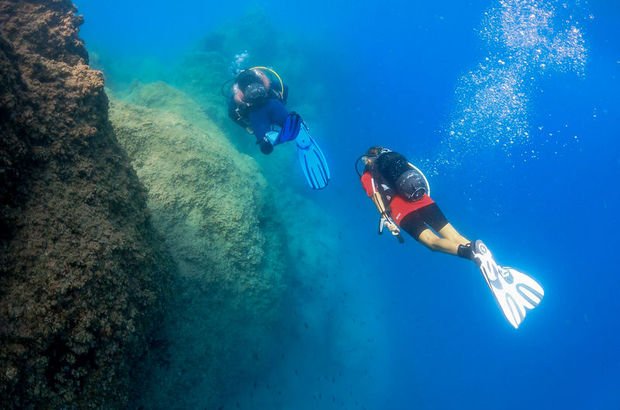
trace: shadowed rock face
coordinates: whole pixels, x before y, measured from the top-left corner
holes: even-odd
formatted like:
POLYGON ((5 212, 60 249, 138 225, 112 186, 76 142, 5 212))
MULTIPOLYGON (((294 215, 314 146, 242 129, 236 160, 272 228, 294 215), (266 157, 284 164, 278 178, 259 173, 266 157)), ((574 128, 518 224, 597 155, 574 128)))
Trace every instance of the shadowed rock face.
POLYGON ((0 395, 3 407, 119 407, 125 405, 131 386, 131 365, 143 354, 168 281, 171 264, 161 249, 158 237, 152 228, 146 207, 146 195, 123 150, 119 148, 108 120, 107 103, 101 73, 89 68, 85 49, 76 34, 80 22, 70 1, 0 0, 0 395))

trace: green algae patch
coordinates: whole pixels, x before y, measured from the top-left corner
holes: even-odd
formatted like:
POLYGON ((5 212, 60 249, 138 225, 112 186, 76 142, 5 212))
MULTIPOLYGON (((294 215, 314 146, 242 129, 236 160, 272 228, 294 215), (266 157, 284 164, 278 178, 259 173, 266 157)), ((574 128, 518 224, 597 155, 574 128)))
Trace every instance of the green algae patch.
POLYGON ((236 382, 259 372, 256 358, 268 350, 275 336, 270 330, 279 319, 280 301, 284 287, 284 233, 271 214, 274 210, 266 182, 253 159, 236 151, 221 132, 190 98, 163 83, 137 87, 122 101, 112 99, 110 115, 118 140, 125 149, 140 179, 149 192, 147 202, 155 228, 164 236, 166 245, 178 266, 178 274, 175 280, 173 301, 168 310, 168 321, 161 327, 166 350, 155 364, 140 402, 151 408, 182 403, 184 408, 213 407, 215 398, 234 393, 236 382), (178 397, 181 390, 188 393, 182 398, 178 397))

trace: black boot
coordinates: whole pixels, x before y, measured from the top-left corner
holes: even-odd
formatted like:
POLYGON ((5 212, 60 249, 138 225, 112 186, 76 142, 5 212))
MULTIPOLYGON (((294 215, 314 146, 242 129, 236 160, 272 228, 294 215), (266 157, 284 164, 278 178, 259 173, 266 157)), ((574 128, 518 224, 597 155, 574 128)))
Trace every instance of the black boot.
POLYGON ((473 246, 473 242, 463 245, 459 245, 457 251, 457 255, 462 258, 472 260, 474 260, 473 246))

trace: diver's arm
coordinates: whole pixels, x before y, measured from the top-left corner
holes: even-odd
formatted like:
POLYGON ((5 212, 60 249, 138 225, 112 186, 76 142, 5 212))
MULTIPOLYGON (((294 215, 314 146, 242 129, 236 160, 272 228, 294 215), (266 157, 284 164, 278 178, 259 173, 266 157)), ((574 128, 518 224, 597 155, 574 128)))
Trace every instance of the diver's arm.
POLYGON ((233 86, 232 90, 233 94, 233 98, 236 104, 239 105, 245 105, 245 102, 243 101, 244 95, 236 82, 233 86))
POLYGON ((377 189, 374 179, 369 172, 365 172, 361 177, 362 185, 368 196, 370 197, 381 216, 380 220, 379 233, 382 233, 383 227, 387 226, 391 233, 398 238, 399 242, 403 242, 402 238, 400 235, 400 230, 389 214, 389 209, 386 205, 381 194, 377 189))
POLYGON ((387 214, 387 208, 384 202, 382 197, 377 189, 375 180, 374 179, 369 172, 365 172, 361 177, 362 186, 375 205, 378 211, 382 215, 387 214))
POLYGON ((376 207, 378 211, 382 216, 387 214, 387 209, 380 194, 379 193, 375 191, 373 193, 371 198, 376 207))
POLYGON ((228 110, 228 114, 229 118, 233 120, 237 124, 246 130, 248 133, 253 134, 253 131, 245 117, 244 110, 244 106, 238 106, 232 97, 229 99, 228 110))
POLYGON ((371 198, 381 216, 380 227, 380 234, 383 226, 387 227, 394 236, 398 236, 401 241, 400 230, 389 214, 389 210, 383 200, 382 196, 376 189, 374 184, 374 180, 371 180, 373 190, 371 198))

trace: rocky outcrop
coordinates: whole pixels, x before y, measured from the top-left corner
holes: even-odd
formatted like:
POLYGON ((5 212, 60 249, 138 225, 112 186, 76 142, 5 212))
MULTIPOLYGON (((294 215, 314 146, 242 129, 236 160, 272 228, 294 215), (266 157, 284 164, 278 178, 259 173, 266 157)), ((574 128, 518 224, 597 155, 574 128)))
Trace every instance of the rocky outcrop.
POLYGON ((285 285, 284 272, 286 250, 283 238, 284 230, 277 217, 279 204, 274 202, 267 184, 254 160, 238 152, 198 105, 182 93, 162 83, 136 87, 124 102, 113 100, 110 113, 118 140, 125 148, 140 178, 148 189, 148 206, 152 213, 154 226, 164 235, 167 246, 179 268, 174 280, 175 290, 162 338, 167 346, 166 356, 154 363, 143 396, 137 401, 146 408, 218 408, 249 378, 259 377, 277 346, 277 335, 273 330, 282 314, 280 302, 285 285))
POLYGON ((118 145, 107 117, 107 98, 104 92, 102 74, 88 67, 87 54, 76 32, 81 22, 69 0, 0 0, 0 394, 3 408, 108 408, 125 406, 131 386, 131 365, 145 352, 151 328, 168 284, 170 265, 151 226, 146 206, 146 194, 123 151, 118 145))

